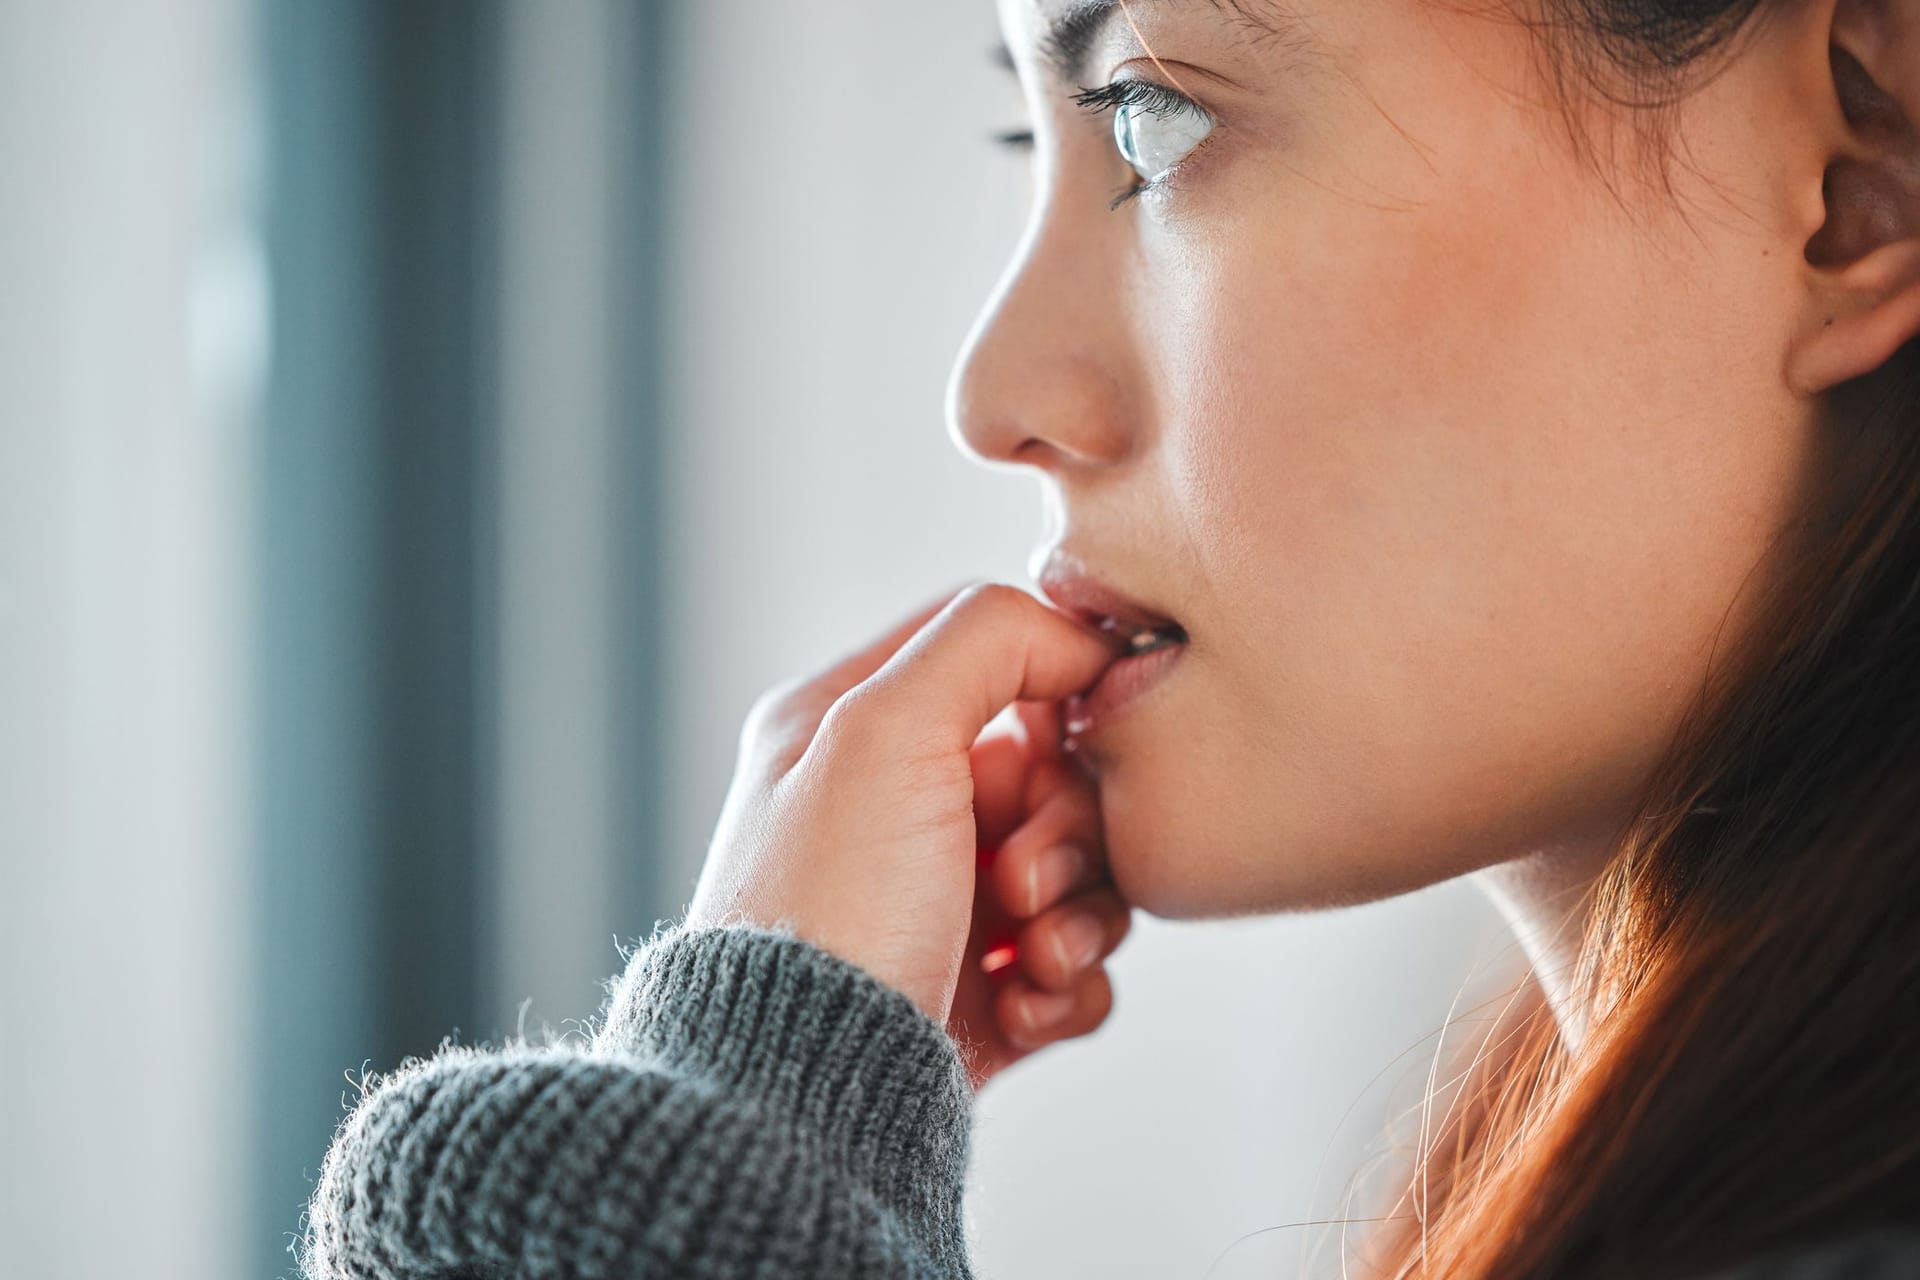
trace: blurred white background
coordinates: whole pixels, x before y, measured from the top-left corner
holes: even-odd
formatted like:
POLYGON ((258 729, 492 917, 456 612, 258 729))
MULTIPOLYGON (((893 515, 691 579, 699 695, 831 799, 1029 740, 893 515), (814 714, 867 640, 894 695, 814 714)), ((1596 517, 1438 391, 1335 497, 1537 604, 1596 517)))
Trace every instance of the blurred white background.
MULTIPOLYGON (((1023 160, 988 141, 1021 119, 989 1, 517 0, 406 5, 16 0, 0 5, 0 155, 13 179, 0 203, 0 903, 4 903, 0 1247, 21 1276, 291 1276, 287 1245, 347 1082, 455 1031, 471 1041, 591 1016, 616 949, 685 905, 726 786, 741 716, 765 685, 833 658, 941 587, 975 576, 1018 582, 1043 531, 1037 481, 965 461, 941 420, 948 365, 1018 238, 1029 188, 1023 160)), ((1510 941, 1477 890, 1459 882, 1358 910, 1222 923, 1137 922, 1112 964, 1117 1009, 1099 1034, 1024 1062, 981 1094, 969 1204, 983 1277, 1297 1275, 1305 1232, 1245 1233, 1339 1212, 1346 1179, 1392 1105, 1418 1101, 1439 1029, 1473 968, 1510 973, 1510 941)))

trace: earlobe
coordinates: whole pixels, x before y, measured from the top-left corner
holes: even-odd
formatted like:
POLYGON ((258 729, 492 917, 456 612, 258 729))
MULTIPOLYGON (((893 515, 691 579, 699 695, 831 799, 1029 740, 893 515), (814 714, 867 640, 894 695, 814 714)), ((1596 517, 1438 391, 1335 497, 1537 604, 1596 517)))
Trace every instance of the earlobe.
POLYGON ((1810 282, 1803 317, 1788 356, 1787 379, 1795 392, 1809 396, 1885 367, 1905 345, 1920 337, 1920 128, 1920 0, 1837 0, 1831 36, 1832 91, 1843 121, 1843 136, 1822 177, 1825 221, 1803 247, 1810 282))
POLYGON ((1787 379, 1795 392, 1813 396, 1854 378, 1866 376, 1888 365, 1906 344, 1920 344, 1920 236, 1911 236, 1885 243, 1836 272, 1816 297, 1810 298, 1805 320, 1790 354, 1787 379))

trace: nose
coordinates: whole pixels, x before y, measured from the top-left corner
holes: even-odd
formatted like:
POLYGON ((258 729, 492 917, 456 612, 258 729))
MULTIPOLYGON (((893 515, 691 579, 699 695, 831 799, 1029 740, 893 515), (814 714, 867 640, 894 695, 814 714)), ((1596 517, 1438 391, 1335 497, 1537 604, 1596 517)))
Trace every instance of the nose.
POLYGON ((1123 293, 1114 265, 1125 258, 1119 247, 1106 244, 1117 228, 1048 214, 1042 207, 1030 223, 1011 262, 976 320, 956 360, 946 389, 947 432, 961 452, 983 462, 1031 465, 1050 471, 1111 467, 1124 459, 1135 445, 1136 374, 1125 331, 1123 293))

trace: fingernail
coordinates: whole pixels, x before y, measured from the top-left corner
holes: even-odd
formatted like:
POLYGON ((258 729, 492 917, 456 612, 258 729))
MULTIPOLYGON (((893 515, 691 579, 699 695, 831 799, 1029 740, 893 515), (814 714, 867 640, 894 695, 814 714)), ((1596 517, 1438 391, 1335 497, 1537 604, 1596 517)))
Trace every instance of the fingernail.
POLYGON ((1034 993, 1023 998, 1022 1003, 1025 1018, 1030 1029, 1038 1031, 1063 1019, 1073 1008, 1073 996, 1065 993, 1034 993))
POLYGON ((1064 920, 1055 933, 1056 946, 1061 952, 1060 959, 1065 969, 1074 970, 1086 967, 1097 958, 1104 944, 1106 932, 1101 923, 1090 914, 1080 913, 1071 916, 1064 920))
POLYGON ((1072 880, 1077 871, 1082 855, 1077 847, 1069 845, 1056 845, 1043 850, 1034 860, 1029 889, 1030 894, 1029 913, 1038 913, 1048 902, 1057 897, 1072 880))

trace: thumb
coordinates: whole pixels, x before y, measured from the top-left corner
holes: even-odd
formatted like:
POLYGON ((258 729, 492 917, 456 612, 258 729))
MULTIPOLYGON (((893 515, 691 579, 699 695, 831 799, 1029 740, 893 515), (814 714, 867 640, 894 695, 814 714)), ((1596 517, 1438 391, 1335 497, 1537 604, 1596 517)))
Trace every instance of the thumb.
POLYGON ((1060 699, 1089 687, 1120 652, 1117 641, 1015 587, 1003 584, 981 584, 967 587, 882 665, 866 683, 862 697, 877 713, 911 727, 912 736, 941 750, 966 751, 1001 709, 1016 701, 1060 699))

